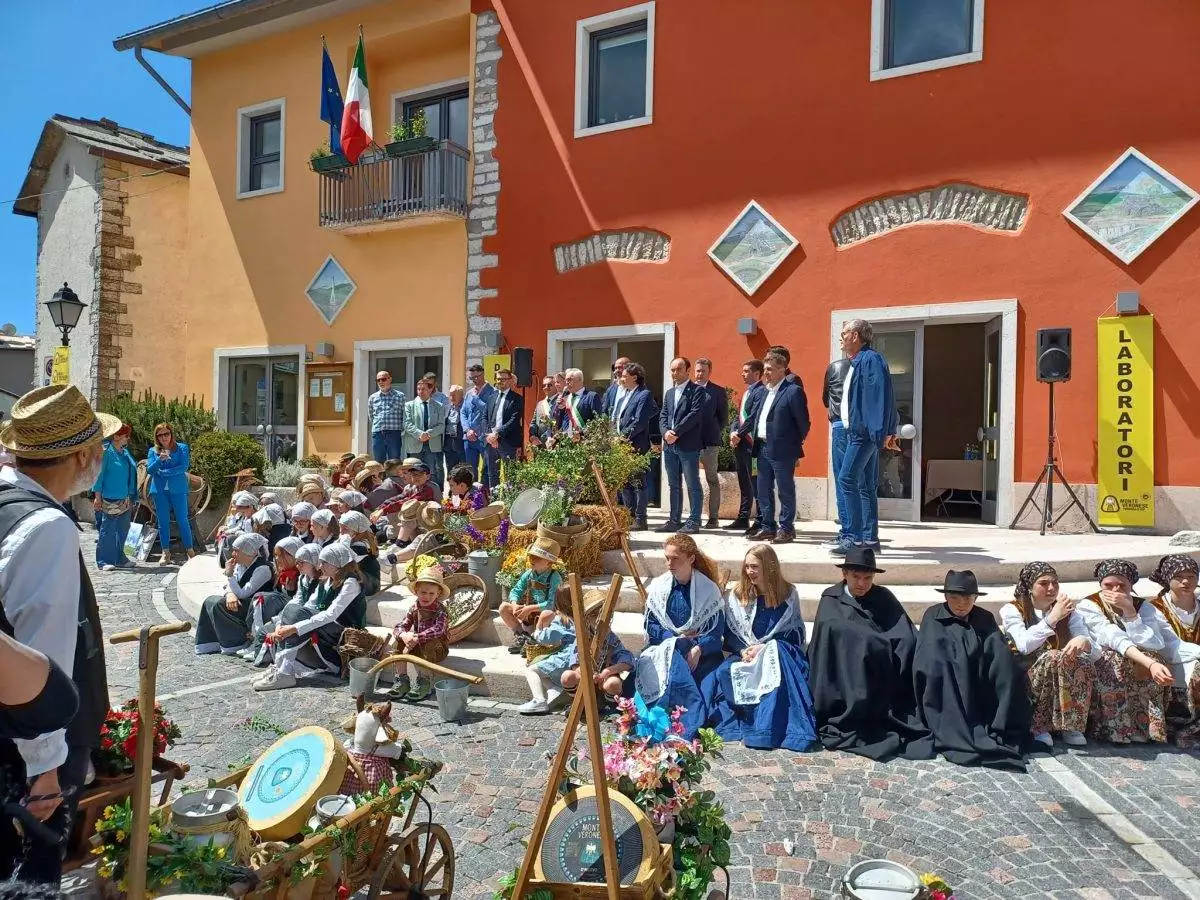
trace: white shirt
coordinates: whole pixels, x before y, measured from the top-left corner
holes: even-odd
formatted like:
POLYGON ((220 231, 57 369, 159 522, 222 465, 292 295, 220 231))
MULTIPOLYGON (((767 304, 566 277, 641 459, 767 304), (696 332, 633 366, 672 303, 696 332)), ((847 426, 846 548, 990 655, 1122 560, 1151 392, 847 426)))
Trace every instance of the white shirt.
MULTIPOLYGON (((16 640, 43 653, 69 675, 73 672, 77 635, 80 576, 78 559, 80 548, 78 529, 61 509, 38 509, 23 519, 0 544, 0 592, 6 615, 13 627, 16 640)), ((68 753, 64 728, 29 740, 15 740, 16 745, 26 765, 27 775, 32 777, 57 768, 65 762, 68 753)), ((13 468, 0 469, 0 480, 46 497, 51 497, 37 482, 13 468)))
POLYGON ((783 382, 782 380, 774 386, 764 384, 767 392, 762 405, 756 427, 756 438, 764 442, 767 438, 767 432, 768 414, 773 403, 779 387, 783 382))
POLYGON ((261 590, 271 578, 272 574, 270 566, 266 564, 258 566, 254 571, 244 587, 240 583, 240 579, 245 575, 246 567, 235 563, 233 575, 227 578, 227 586, 229 591, 240 600, 248 599, 261 590))
MULTIPOLYGON (((295 624, 298 636, 304 636, 323 626, 336 621, 358 595, 361 587, 357 579, 349 577, 343 583, 337 595, 328 607, 315 613, 310 617, 295 624)), ((315 602, 316 592, 319 587, 314 592, 311 600, 315 602)))
POLYGON ((1163 599, 1168 603, 1172 610, 1179 619, 1182 625, 1190 628, 1195 622, 1197 615, 1200 615, 1200 602, 1190 613, 1178 606, 1175 602, 1173 593, 1169 590, 1164 592, 1163 599))
POLYGON ((496 406, 496 416, 494 424, 495 431, 498 431, 501 425, 503 408, 508 391, 504 390, 499 393, 499 397, 496 406))
POLYGON ((612 421, 615 423, 619 422, 620 417, 624 403, 629 393, 623 386, 618 384, 614 397, 614 401, 612 417, 612 421))
POLYGON ((1180 640, 1159 611, 1148 601, 1143 602, 1135 619, 1131 620, 1120 619, 1121 625, 1110 622, 1096 603, 1088 598, 1078 602, 1077 610, 1083 617, 1094 644, 1098 644, 1103 648, 1111 649, 1123 656, 1134 646, 1146 651, 1158 651, 1168 663, 1190 662, 1200 657, 1200 647, 1180 640))
MULTIPOLYGON (((1007 603, 1000 609, 1001 630, 1009 636, 1020 653, 1026 655, 1034 652, 1044 645, 1056 633, 1055 628, 1045 621, 1047 612, 1034 608, 1035 624, 1026 627, 1020 610, 1015 603, 1007 603)), ((1072 638, 1079 637, 1090 638, 1087 626, 1078 612, 1073 612, 1068 619, 1068 630, 1072 638)), ((1093 645, 1089 658, 1094 660, 1099 657, 1099 648, 1093 645)))
POLYGON ((846 371, 840 403, 840 416, 843 427, 849 428, 850 408, 850 387, 854 372, 854 367, 852 363, 846 371))

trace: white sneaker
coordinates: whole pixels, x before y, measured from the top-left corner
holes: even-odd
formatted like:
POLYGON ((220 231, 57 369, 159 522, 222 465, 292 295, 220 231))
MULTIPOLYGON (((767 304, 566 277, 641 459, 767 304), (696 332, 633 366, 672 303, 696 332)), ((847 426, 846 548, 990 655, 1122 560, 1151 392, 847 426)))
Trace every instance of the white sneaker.
POLYGON ((253 660, 256 655, 256 649, 252 646, 248 646, 239 651, 235 654, 238 658, 249 661, 253 660))
POLYGON ((1069 746, 1087 746, 1087 740, 1083 733, 1076 731, 1063 731, 1061 734, 1062 741, 1069 746))
POLYGON ((282 689, 294 687, 297 682, 296 676, 286 672, 281 672, 277 670, 271 670, 253 685, 254 690, 261 692, 282 689))
POLYGON ((221 649, 221 654, 227 656, 242 657, 242 654, 248 647, 240 647, 242 648, 230 649, 221 649))
POLYGON ((1045 731, 1034 736, 1034 741, 1041 744, 1046 747, 1052 749, 1053 747, 1053 740, 1050 734, 1045 731))
POLYGON ((550 708, 548 702, 532 699, 517 708, 518 713, 522 715, 544 715, 550 712, 550 708))
POLYGON ((104 564, 100 566, 100 570, 106 572, 114 571, 117 567, 113 564, 104 564))

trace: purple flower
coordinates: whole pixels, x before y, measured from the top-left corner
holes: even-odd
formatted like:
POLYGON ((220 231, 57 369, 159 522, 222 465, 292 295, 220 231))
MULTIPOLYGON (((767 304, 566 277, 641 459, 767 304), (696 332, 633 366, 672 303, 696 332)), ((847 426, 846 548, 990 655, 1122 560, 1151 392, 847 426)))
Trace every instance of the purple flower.
POLYGON ((473 524, 468 524, 466 530, 467 533, 471 540, 477 543, 481 543, 485 540, 483 535, 473 524))
POLYGON ((505 545, 508 539, 510 524, 510 520, 507 518, 503 518, 501 522, 496 542, 499 545, 505 545))

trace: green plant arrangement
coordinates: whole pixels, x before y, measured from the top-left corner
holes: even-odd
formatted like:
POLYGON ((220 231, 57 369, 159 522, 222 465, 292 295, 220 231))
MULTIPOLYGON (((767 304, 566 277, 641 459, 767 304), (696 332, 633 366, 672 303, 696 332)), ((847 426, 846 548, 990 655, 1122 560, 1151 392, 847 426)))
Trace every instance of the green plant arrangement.
POLYGON ((403 117, 394 123, 389 130, 389 136, 392 142, 397 142, 426 137, 428 132, 428 126, 425 114, 421 111, 410 117, 403 117))
POLYGON ((645 471, 649 464, 650 454, 638 454, 629 442, 615 433, 611 421, 605 417, 597 417, 588 423, 578 440, 560 435, 552 448, 539 449, 530 461, 510 463, 507 471, 508 479, 515 491, 533 487, 544 489, 548 485, 560 485, 574 504, 594 504, 602 502, 590 465, 594 459, 600 467, 606 488, 611 496, 634 475, 645 471))
POLYGON ((292 488, 298 484, 299 479, 304 472, 304 467, 297 463, 280 460, 275 463, 264 466, 262 479, 265 486, 292 488))
POLYGON ((234 483, 232 476, 244 469, 253 469, 260 478, 266 462, 262 445, 249 435, 220 431, 213 431, 198 437, 191 445, 191 468, 194 473, 205 478, 211 486, 214 499, 226 498, 231 495, 234 483))
POLYGON ((344 170, 349 167, 349 162, 344 155, 333 152, 327 142, 311 151, 309 159, 311 169, 315 172, 329 174, 345 174, 344 170))
POLYGON ((317 454, 308 454, 300 460, 300 465, 306 469, 316 469, 324 471, 328 469, 328 465, 322 457, 317 454))
POLYGON ((172 426, 177 441, 191 445, 200 435, 212 432, 216 429, 216 415, 205 403, 204 397, 169 398, 148 389, 138 397, 125 393, 115 395, 102 405, 102 410, 119 418, 131 427, 129 450, 138 459, 143 459, 154 442, 154 429, 157 424, 165 422, 172 426))
POLYGON ((732 388, 726 386, 725 390, 727 397, 727 414, 725 426, 722 431, 718 454, 718 471, 736 471, 736 464, 734 450, 729 444, 730 435, 733 424, 736 421, 739 407, 734 403, 734 393, 732 388))

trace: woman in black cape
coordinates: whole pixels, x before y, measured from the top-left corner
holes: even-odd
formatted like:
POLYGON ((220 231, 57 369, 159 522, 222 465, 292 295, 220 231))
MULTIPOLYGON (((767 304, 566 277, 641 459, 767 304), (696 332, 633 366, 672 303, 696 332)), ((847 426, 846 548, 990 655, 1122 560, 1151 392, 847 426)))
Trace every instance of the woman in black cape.
POLYGON ((874 553, 868 548, 851 548, 841 567, 845 580, 823 591, 809 648, 810 680, 819 739, 827 750, 845 750, 880 762, 899 756, 909 759, 929 759, 933 754, 932 738, 921 719, 914 689, 913 663, 917 640, 915 629, 899 601, 889 590, 873 583, 875 575, 884 571, 876 567, 874 553))
POLYGON ((1026 677, 1008 647, 992 614, 975 606, 976 598, 981 595, 974 572, 949 570, 941 590, 947 600, 927 609, 921 622, 914 666, 916 691, 923 719, 932 733, 936 750, 949 761, 964 766, 980 765, 1026 771, 1026 765, 1022 755, 1031 735, 1032 709, 1026 677))

